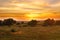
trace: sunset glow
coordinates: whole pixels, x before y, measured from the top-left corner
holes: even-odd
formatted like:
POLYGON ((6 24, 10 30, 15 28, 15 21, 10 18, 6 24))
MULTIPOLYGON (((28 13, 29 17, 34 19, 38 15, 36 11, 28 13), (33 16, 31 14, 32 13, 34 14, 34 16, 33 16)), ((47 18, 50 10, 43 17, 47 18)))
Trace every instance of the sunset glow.
POLYGON ((37 19, 38 16, 39 18, 39 14, 33 13, 29 13, 31 14, 26 14, 26 17, 30 20, 37 19))
POLYGON ((29 20, 36 19, 37 20, 49 18, 58 19, 60 19, 60 0, 0 0, 0 19, 11 18, 13 18, 19 20, 29 20))

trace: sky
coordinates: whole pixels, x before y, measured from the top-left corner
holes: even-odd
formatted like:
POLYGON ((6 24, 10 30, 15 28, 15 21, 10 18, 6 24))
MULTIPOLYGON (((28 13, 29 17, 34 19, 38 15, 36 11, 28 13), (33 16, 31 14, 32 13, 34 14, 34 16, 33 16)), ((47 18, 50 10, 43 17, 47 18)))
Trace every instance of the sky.
POLYGON ((37 19, 37 20, 49 18, 60 19, 60 0, 0 0, 0 19, 9 18, 11 17, 12 18, 19 20, 28 20, 37 19))

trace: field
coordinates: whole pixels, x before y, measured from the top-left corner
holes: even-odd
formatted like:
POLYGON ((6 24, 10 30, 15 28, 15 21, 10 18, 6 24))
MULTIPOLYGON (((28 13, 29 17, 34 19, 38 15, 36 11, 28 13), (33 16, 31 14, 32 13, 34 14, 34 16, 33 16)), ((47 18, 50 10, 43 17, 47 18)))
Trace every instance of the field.
POLYGON ((45 27, 41 26, 33 27, 11 27, 13 26, 9 27, 5 26, 7 27, 0 27, 0 40, 60 40, 60 26, 51 26, 45 27), (18 32, 12 32, 9 30, 14 29, 18 32))

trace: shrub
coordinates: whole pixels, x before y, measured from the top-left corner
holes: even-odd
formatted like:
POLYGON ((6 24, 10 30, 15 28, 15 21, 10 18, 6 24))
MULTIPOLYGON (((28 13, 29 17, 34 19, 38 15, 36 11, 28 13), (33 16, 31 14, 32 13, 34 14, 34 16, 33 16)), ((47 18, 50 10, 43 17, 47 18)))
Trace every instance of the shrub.
POLYGON ((37 21, 35 20, 30 20, 32 21, 28 22, 28 25, 31 26, 36 26, 37 25, 37 21))
POLYGON ((12 29, 11 28, 11 32, 16 32, 16 30, 12 29))
POLYGON ((0 26, 3 26, 3 22, 4 21, 0 20, 0 26))
POLYGON ((56 25, 60 25, 60 20, 57 20, 55 24, 56 25))
POLYGON ((44 21, 43 26, 50 26, 54 25, 55 21, 54 19, 48 19, 44 21))
POLYGON ((3 24, 4 25, 10 26, 16 23, 16 21, 11 18, 7 19, 4 19, 3 24))

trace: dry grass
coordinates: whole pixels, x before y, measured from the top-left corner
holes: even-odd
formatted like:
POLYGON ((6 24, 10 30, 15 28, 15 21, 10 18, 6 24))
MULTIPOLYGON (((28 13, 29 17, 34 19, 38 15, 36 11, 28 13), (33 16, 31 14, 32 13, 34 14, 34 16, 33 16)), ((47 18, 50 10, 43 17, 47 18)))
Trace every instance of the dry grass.
POLYGON ((19 27, 21 28, 17 27, 9 27, 11 28, 7 27, 2 27, 4 28, 0 27, 0 32, 5 31, 4 32, 3 34, 0 33, 0 40, 60 40, 60 26, 45 27, 39 26, 37 27, 19 27), (19 31, 12 33, 10 31, 12 28, 19 31))

